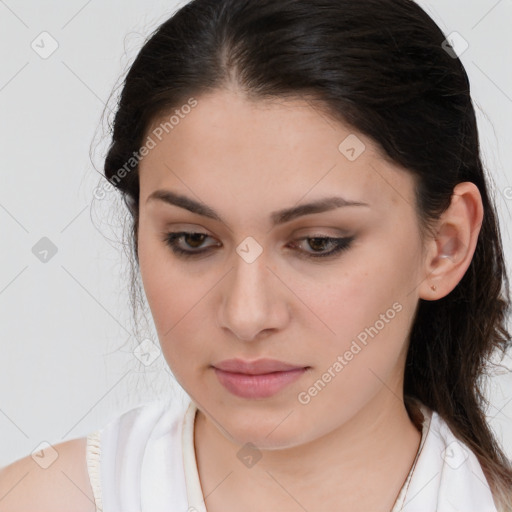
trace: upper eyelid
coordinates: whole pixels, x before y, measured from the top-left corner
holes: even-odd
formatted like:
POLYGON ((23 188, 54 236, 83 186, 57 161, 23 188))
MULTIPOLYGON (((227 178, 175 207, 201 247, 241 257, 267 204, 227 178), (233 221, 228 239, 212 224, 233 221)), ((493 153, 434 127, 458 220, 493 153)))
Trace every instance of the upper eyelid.
MULTIPOLYGON (((291 236, 301 236, 314 237, 317 230, 319 236, 334 238, 341 238, 351 236, 353 229, 332 226, 325 226, 321 227, 317 225, 307 226, 309 225, 286 227, 287 235, 283 235, 285 238, 291 236), (293 234, 289 234, 290 228, 293 234), (330 235, 329 231, 335 231, 330 235), (300 231, 300 235, 296 233, 300 231)), ((173 225, 164 226, 162 230, 166 233, 176 233, 197 234, 206 235, 213 238, 219 238, 214 234, 209 229, 201 225, 197 225, 189 223, 173 223, 173 225)), ((276 232, 280 235, 285 232, 279 228, 276 232)))
MULTIPOLYGON (((347 234, 338 234, 316 233, 307 233, 305 234, 297 235, 293 237, 294 240, 311 239, 315 238, 319 238, 338 239, 351 238, 351 235, 347 234)), ((215 236, 200 230, 175 230, 171 231, 165 231, 164 235, 175 235, 179 238, 182 238, 187 235, 203 235, 208 238, 217 239, 215 236)))

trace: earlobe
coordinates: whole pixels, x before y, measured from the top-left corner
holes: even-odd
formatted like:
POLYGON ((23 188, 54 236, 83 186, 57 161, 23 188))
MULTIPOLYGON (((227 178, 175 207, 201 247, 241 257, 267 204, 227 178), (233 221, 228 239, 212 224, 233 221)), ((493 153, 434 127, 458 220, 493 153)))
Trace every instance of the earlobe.
POLYGON ((441 216, 438 223, 436 235, 430 242, 428 246, 428 255, 424 263, 424 279, 419 288, 419 297, 425 300, 437 300, 446 296, 455 288, 462 278, 470 265, 474 254, 483 218, 483 207, 480 193, 476 185, 470 182, 464 182, 457 185, 454 189, 449 207, 441 216))

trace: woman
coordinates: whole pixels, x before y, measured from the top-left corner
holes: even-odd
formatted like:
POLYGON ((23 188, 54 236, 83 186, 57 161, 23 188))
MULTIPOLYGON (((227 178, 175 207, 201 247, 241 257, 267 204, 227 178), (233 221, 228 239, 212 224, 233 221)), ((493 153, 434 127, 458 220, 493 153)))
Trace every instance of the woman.
MULTIPOLYGON (((506 350, 510 336, 505 325, 509 295, 497 216, 487 188, 479 152, 478 134, 466 71, 438 27, 422 9, 410 0, 193 0, 157 29, 141 50, 126 76, 105 164, 105 176, 121 191, 133 220, 131 244, 166 362, 191 400, 184 409, 169 399, 134 408, 86 438, 60 447, 61 469, 69 470, 88 500, 73 499, 58 490, 57 469, 35 479, 25 497, 7 505, 10 512, 42 503, 36 491, 45 487, 46 507, 129 512, 138 510, 257 511, 512 511, 512 468, 486 422, 480 381, 492 353, 506 350)), ((5 470, 4 481, 14 484, 28 466, 5 470)))

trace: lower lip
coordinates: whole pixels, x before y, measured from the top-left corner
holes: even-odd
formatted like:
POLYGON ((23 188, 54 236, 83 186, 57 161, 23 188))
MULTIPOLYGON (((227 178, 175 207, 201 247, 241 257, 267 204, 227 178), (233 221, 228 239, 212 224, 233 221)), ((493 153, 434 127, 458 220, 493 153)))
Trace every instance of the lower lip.
POLYGON ((266 398, 272 396, 290 384, 298 379, 306 372, 306 368, 292 370, 259 375, 251 375, 227 372, 214 368, 217 377, 222 385, 233 394, 242 398, 266 398))

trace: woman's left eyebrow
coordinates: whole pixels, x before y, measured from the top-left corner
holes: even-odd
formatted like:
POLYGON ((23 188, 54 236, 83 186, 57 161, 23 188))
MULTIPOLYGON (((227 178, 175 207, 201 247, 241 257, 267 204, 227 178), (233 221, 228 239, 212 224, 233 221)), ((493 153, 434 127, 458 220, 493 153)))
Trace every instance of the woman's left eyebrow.
MULTIPOLYGON (((273 212, 270 216, 271 220, 273 226, 286 223, 302 216, 330 211, 341 207, 362 206, 369 207, 370 205, 366 203, 357 201, 351 201, 339 196, 331 196, 308 203, 273 212)), ((146 201, 158 200, 187 210, 191 212, 226 224, 220 215, 210 207, 189 197, 177 193, 169 190, 159 189, 150 194, 146 201)))

